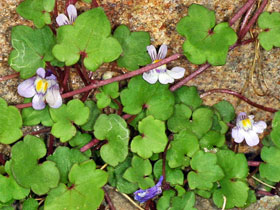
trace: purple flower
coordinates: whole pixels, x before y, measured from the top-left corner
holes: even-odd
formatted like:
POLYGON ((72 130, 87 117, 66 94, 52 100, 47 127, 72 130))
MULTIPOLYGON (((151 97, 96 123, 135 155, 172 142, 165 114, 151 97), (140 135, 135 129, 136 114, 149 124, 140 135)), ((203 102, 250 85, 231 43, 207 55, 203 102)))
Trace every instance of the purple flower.
POLYGON ((243 112, 242 112, 238 115, 236 125, 232 130, 232 136, 235 142, 237 143, 241 143, 244 139, 245 138, 246 143, 250 146, 254 146, 258 144, 259 142, 259 138, 257 134, 260 133, 262 133, 267 126, 265 122, 263 121, 254 122, 253 118, 255 117, 253 115, 249 115, 247 118, 247 114, 243 112))
POLYGON ((134 199, 140 202, 141 203, 145 202, 162 193, 161 184, 162 186, 163 176, 161 176, 157 184, 154 186, 145 190, 140 189, 135 192, 134 193, 134 199))
POLYGON ((69 25, 73 24, 77 17, 77 10, 75 6, 71 4, 67 7, 67 11, 68 17, 64 14, 59 14, 56 19, 57 24, 60 26, 65 25, 69 25))
POLYGON ((62 98, 59 91, 59 86, 57 82, 56 78, 52 73, 48 72, 47 72, 42 68, 38 68, 36 74, 37 72, 37 76, 32 77, 26 80, 19 84, 18 89, 19 96, 20 95, 24 97, 29 98, 33 97, 32 103, 32 107, 37 110, 40 110, 45 108, 45 99, 46 101, 50 107, 55 108, 59 108, 62 104, 62 98))
MULTIPOLYGON (((181 67, 175 67, 170 70, 167 69, 166 65, 161 65, 163 66, 158 67, 155 69, 153 69, 148 72, 143 73, 143 79, 150 83, 150 84, 154 84, 159 80, 160 83, 163 84, 173 83, 175 79, 179 79, 183 77, 185 72, 185 69, 181 67)), ((156 63, 160 61, 166 57, 167 51, 167 45, 163 44, 160 48, 158 53, 153 45, 147 46, 147 50, 152 60, 152 63, 156 63)))

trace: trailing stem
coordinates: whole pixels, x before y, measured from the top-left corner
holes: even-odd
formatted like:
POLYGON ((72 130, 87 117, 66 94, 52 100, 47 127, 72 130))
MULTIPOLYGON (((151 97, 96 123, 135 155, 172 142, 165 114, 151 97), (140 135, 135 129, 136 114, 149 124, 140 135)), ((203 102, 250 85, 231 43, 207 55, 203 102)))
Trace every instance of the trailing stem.
POLYGON ((104 186, 103 188, 105 195, 105 199, 108 205, 110 210, 116 210, 116 209, 113 204, 109 195, 106 189, 105 188, 104 186))
POLYGON ((82 152, 84 152, 96 145, 101 141, 97 139, 94 139, 92 140, 87 144, 83 146, 80 150, 82 152))
MULTIPOLYGON (((175 54, 158 62, 153 64, 148 65, 137 70, 115 77, 106 80, 102 80, 95 83, 92 83, 80 89, 75 90, 67 93, 62 94, 62 98, 66 98, 92 90, 92 89, 100 87, 111 83, 120 81, 136 76, 153 69, 160 66, 164 64, 166 64, 174 60, 176 60, 183 56, 182 54, 175 54)), ((30 107, 32 106, 32 103, 28 103, 24 104, 19 104, 15 106, 19 109, 30 107)))
POLYGON ((211 94, 216 93, 224 93, 229 94, 235 96, 249 104, 253 106, 268 112, 274 113, 278 111, 277 109, 272 108, 263 106, 263 105, 258 104, 254 102, 237 92, 231 90, 225 89, 214 89, 207 91, 199 96, 202 98, 211 94))
POLYGON ((8 75, 0 78, 0 82, 3 81, 5 81, 11 79, 16 78, 21 74, 17 73, 13 73, 15 74, 8 75))

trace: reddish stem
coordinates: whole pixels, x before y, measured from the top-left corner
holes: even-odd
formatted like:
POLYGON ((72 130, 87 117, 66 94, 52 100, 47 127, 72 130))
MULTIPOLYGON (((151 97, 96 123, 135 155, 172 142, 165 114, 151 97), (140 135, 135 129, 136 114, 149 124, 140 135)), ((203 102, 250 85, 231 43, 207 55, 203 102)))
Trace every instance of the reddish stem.
MULTIPOLYGON (((177 83, 170 87, 170 91, 172 91, 172 92, 176 90, 200 74, 210 67, 212 65, 207 63, 201 66, 194 72, 189 75, 177 83)), ((243 41, 240 43, 236 43, 229 48, 229 51, 233 50, 235 48, 240 45, 244 45, 252 42, 255 39, 251 39, 243 41)))
POLYGON ((116 99, 113 99, 113 101, 117 104, 119 108, 117 112, 118 115, 121 115, 122 113, 123 107, 121 103, 116 99))
POLYGON ((133 115, 127 120, 127 124, 130 124, 137 116, 138 115, 133 115))
POLYGON ((42 128, 44 129, 40 129, 40 130, 27 133, 24 133, 23 136, 30 135, 37 135, 42 133, 46 133, 50 131, 52 129, 50 128, 42 128))
POLYGON ((133 116, 133 115, 128 114, 124 114, 123 116, 122 114, 122 118, 125 120, 126 120, 133 116))
POLYGON ((171 141, 173 140, 173 135, 171 135, 168 137, 168 141, 163 153, 162 160, 162 171, 163 181, 163 185, 165 185, 166 181, 166 154, 171 141))
POLYGON ((96 0, 92 0, 91 7, 92 8, 94 8, 99 7, 99 6, 96 0))
POLYGON ((116 210, 116 209, 113 204, 109 195, 106 189, 105 188, 104 186, 103 188, 105 195, 105 199, 108 205, 110 210, 116 210))
POLYGON ((253 17, 251 18, 249 22, 243 29, 243 30, 240 31, 239 36, 239 40, 242 40, 246 34, 255 23, 257 20, 259 16, 263 11, 268 2, 268 0, 263 0, 262 4, 261 5, 257 10, 253 17))
POLYGON ((85 85, 85 86, 89 85, 88 81, 87 80, 84 76, 81 70, 79 65, 77 64, 75 64, 75 68, 77 71, 80 77, 85 85))
POLYGON ((55 139, 53 135, 51 133, 49 136, 48 152, 47 154, 49 155, 53 154, 54 139, 55 139))
POLYGON ((67 66, 65 66, 64 71, 65 71, 64 78, 62 84, 63 92, 68 91, 68 83, 67 82, 69 78, 70 74, 70 68, 67 66))
POLYGON ((5 81, 11 79, 16 78, 21 74, 17 72, 18 73, 16 73, 2 77, 0 78, 0 82, 3 81, 5 81))
MULTIPOLYGON (((134 76, 139 75, 143 73, 153 69, 162 65, 178 59, 184 55, 181 54, 175 54, 158 62, 153 64, 148 65, 137 70, 115 77, 106 80, 102 80, 96 83, 92 83, 80 89, 76 90, 66 93, 62 94, 62 98, 66 98, 71 97, 77 94, 83 93, 91 90, 92 89, 100 87, 111 83, 116 82, 133 77, 134 76)), ((33 106, 32 105, 32 103, 28 103, 24 104, 22 104, 14 105, 19 109, 20 109, 33 106)))
POLYGON ((233 95, 244 101, 249 104, 253 106, 268 112, 274 113, 278 111, 277 109, 272 108, 263 106, 254 102, 237 92, 231 90, 225 89, 214 89, 207 91, 199 96, 202 98, 211 94, 216 93, 224 93, 228 94, 233 95))
POLYGON ((271 193, 266 191, 258 190, 256 193, 260 195, 269 196, 273 196, 275 195, 271 193))
POLYGON ((97 139, 94 139, 92 140, 87 144, 83 146, 80 150, 82 152, 84 152, 96 145, 101 141, 97 139))
POLYGON ((4 158, 4 154, 1 154, 0 152, 0 163, 1 165, 5 165, 5 161, 6 162, 4 158))
POLYGON ((57 0, 55 0, 55 6, 53 12, 54 17, 55 15, 55 19, 58 15, 57 4, 57 0))
POLYGON ((258 161, 248 161, 248 166, 254 167, 258 167, 262 162, 258 161))
POLYGON ((240 36, 240 32, 243 30, 246 25, 248 21, 250 16, 253 9, 254 4, 251 5, 251 6, 247 11, 241 25, 240 30, 238 34, 238 36, 240 36))
POLYGON ((254 4, 256 0, 248 0, 246 4, 240 9, 239 10, 229 21, 229 25, 232 26, 245 12, 254 4))

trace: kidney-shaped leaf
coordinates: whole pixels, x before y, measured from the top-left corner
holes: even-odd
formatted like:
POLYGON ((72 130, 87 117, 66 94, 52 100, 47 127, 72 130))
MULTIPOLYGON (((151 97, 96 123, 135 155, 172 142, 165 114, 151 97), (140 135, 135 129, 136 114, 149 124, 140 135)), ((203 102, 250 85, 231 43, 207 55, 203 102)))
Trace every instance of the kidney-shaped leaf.
POLYGON ((97 69, 103 62, 110 62, 117 59, 121 53, 122 49, 119 43, 116 39, 111 36, 111 28, 110 23, 107 17, 102 8, 96 8, 88 11, 78 16, 76 20, 74 25, 65 25, 58 28, 57 33, 57 42, 58 44, 54 46, 53 51, 54 56, 59 60, 63 62, 68 66, 72 65, 78 62, 81 54, 83 54, 84 59, 83 61, 86 68, 93 71, 97 69))
POLYGON ((33 192, 39 195, 42 195, 46 193, 52 188, 56 187, 59 182, 59 171, 54 162, 48 161, 38 164, 38 160, 46 155, 46 148, 44 142, 40 139, 33 136, 27 135, 24 140, 19 142, 13 146, 11 154, 12 154, 11 170, 16 181, 22 186, 26 188, 31 188, 33 192))

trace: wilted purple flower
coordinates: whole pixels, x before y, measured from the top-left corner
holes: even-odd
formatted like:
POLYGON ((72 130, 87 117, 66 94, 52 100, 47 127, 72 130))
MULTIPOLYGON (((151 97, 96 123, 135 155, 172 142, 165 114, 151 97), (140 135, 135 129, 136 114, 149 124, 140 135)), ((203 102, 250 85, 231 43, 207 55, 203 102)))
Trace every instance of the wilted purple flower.
POLYGON ((134 193, 134 199, 140 202, 141 203, 145 202, 162 193, 161 184, 162 186, 163 176, 161 176, 157 184, 154 186, 145 190, 140 189, 135 192, 134 193))
POLYGON ((50 107, 55 108, 59 108, 62 104, 62 98, 59 91, 59 86, 57 82, 56 78, 52 73, 48 72, 47 72, 42 68, 38 68, 36 74, 37 72, 37 76, 32 77, 26 80, 19 84, 18 89, 19 96, 20 95, 24 97, 29 98, 33 97, 32 103, 32 107, 37 110, 40 110, 45 108, 45 99, 46 101, 50 107))
POLYGON ((238 115, 236 125, 232 130, 232 136, 235 142, 237 143, 241 143, 244 139, 245 138, 246 143, 250 146, 254 146, 258 144, 259 142, 259 138, 257 134, 260 133, 262 133, 267 126, 265 122, 263 121, 254 122, 253 118, 255 117, 253 115, 249 115, 247 118, 247 114, 244 112, 242 112, 238 115))
POLYGON ((77 17, 77 10, 75 6, 71 4, 67 7, 67 11, 68 17, 64 14, 59 14, 56 19, 57 24, 60 26, 65 25, 69 25, 73 24, 77 17))
MULTIPOLYGON (((183 77, 185 72, 185 69, 181 67, 175 67, 170 70, 167 69, 166 65, 161 65, 163 66, 158 67, 155 69, 153 69, 148 72, 143 73, 143 79, 150 83, 150 84, 154 84, 159 80, 160 83, 163 84, 173 83, 175 79, 179 79, 183 77)), ((153 45, 147 46, 147 50, 152 60, 152 63, 156 63, 160 61, 166 57, 167 51, 167 45, 163 44, 160 48, 158 53, 153 45)))

